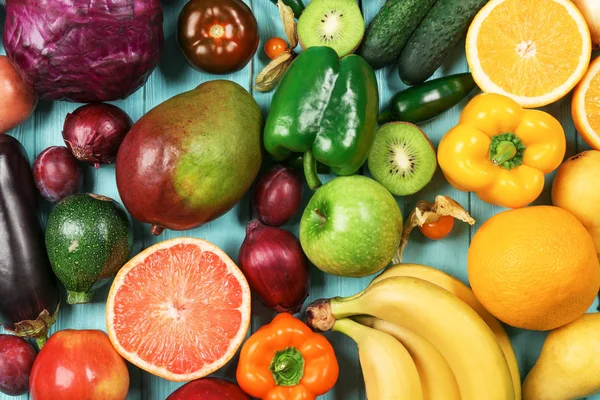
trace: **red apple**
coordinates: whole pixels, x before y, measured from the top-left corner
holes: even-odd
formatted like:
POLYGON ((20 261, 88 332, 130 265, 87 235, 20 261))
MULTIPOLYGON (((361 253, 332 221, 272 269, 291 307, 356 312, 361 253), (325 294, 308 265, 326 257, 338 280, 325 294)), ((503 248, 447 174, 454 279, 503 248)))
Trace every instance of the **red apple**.
POLYGON ((63 330, 52 335, 39 353, 34 363, 30 378, 30 399, 35 400, 78 400, 87 399, 120 400, 126 399, 129 385, 129 375, 125 362, 115 350, 104 332, 97 330, 63 330))
POLYGON ((225 399, 232 400, 250 400, 250 397, 236 385, 224 379, 212 378, 203 378, 198 380, 190 382, 181 387, 170 395, 166 400, 221 400, 225 399))

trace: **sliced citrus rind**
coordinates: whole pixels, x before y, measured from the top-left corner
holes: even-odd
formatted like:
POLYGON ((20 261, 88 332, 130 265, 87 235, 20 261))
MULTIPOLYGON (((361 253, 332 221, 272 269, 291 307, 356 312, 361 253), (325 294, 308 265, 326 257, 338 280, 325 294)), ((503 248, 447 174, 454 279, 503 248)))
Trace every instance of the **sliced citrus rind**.
POLYGON ((596 58, 591 64, 585 76, 575 90, 572 102, 572 115, 576 129, 589 146, 596 150, 600 150, 600 58, 596 58))
POLYGON ((522 106, 528 108, 540 107, 557 101, 570 92, 584 76, 590 61, 592 45, 588 26, 580 11, 568 0, 491 0, 477 14, 468 31, 466 42, 467 61, 476 83, 483 91, 501 94, 512 98, 522 106))
POLYGON ((133 258, 120 270, 111 287, 107 301, 107 334, 118 353, 134 365, 157 376, 173 381, 183 382, 201 378, 219 369, 231 359, 242 343, 249 328, 251 295, 249 287, 243 274, 230 258, 218 247, 201 239, 189 238, 177 238, 159 243, 145 250, 133 258))

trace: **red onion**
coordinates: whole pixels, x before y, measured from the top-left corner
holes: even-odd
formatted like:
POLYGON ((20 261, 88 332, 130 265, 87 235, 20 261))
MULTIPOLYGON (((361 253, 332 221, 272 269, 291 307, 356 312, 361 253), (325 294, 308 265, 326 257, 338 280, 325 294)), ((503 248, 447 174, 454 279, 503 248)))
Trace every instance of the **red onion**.
POLYGON ((29 377, 37 354, 35 350, 30 343, 20 337, 10 335, 0 334, 0 392, 12 396, 16 396, 24 394, 29 390, 29 377))
POLYGON ((289 232, 282 229, 264 225, 257 220, 251 220, 248 225, 246 231, 246 236, 239 253, 239 265, 256 295, 265 306, 279 312, 285 312, 296 313, 300 311, 302 304, 308 295, 308 262, 296 237, 289 232))
POLYGON ((265 173, 261 178, 255 188, 253 202, 259 220, 266 225, 278 227, 289 221, 298 211, 301 205, 302 199, 303 180, 299 172, 291 168, 280 165, 276 165, 265 173))
POLYGON ((33 176, 35 184, 43 198, 51 203, 55 203, 68 196, 79 191, 83 178, 81 166, 71 153, 66 147, 58 146, 53 146, 46 149, 36 157, 33 166, 33 176))
POLYGON ((132 120, 124 111, 114 105, 102 103, 95 103, 82 106, 78 108, 72 113, 67 114, 63 129, 63 137, 66 144, 77 159, 91 163, 97 168, 102 164, 108 164, 115 161, 119 147, 132 125, 132 120))

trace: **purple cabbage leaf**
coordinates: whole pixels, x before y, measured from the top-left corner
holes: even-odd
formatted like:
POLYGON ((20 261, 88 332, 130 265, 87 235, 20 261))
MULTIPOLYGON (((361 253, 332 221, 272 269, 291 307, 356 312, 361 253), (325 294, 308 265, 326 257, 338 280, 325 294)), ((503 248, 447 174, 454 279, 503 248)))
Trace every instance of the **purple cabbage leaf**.
POLYGON ((158 63, 164 39, 162 25, 163 18, 160 0, 7 0, 3 43, 8 57, 26 81, 31 84, 41 99, 94 102, 124 99, 143 86, 158 63))

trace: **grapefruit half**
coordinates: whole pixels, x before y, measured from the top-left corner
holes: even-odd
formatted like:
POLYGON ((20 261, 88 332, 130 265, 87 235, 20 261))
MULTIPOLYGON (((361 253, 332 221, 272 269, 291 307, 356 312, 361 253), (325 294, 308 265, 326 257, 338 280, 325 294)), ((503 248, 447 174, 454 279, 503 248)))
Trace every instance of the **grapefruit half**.
POLYGON ((150 247, 133 258, 120 270, 111 287, 107 301, 107 331, 112 344, 121 356, 140 368, 160 377, 173 381, 190 381, 206 376, 220 368, 232 358, 244 340, 250 323, 251 301, 250 289, 244 275, 229 257, 215 245, 200 239, 182 237, 162 242, 150 247))

